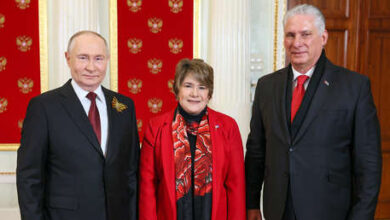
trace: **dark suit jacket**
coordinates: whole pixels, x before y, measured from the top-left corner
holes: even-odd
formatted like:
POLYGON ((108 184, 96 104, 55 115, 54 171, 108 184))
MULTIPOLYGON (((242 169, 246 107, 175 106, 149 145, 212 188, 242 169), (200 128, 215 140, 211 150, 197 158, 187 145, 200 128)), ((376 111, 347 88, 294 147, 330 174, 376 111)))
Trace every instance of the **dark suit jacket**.
POLYGON ((281 220, 284 211, 288 192, 291 189, 292 201, 297 219, 302 220, 368 220, 373 219, 380 185, 381 169, 380 132, 376 111, 371 93, 369 79, 364 76, 334 65, 325 59, 324 71, 318 80, 318 86, 305 94, 304 103, 307 96, 311 98, 310 104, 306 106, 306 111, 299 109, 296 117, 301 117, 301 122, 298 128, 293 126, 289 129, 287 101, 286 96, 290 81, 288 75, 290 66, 263 77, 258 81, 253 108, 251 123, 251 131, 248 137, 246 159, 247 199, 247 208, 252 209, 259 208, 260 192, 264 182, 264 192, 263 210, 266 220, 281 220))
POLYGON ((137 174, 139 155, 139 142, 136 123, 134 104, 131 99, 119 94, 103 88, 107 105, 108 121, 108 139, 106 157, 104 157, 99 143, 86 114, 80 102, 69 81, 62 87, 45 93, 32 99, 29 104, 23 126, 21 144, 18 150, 17 167, 17 184, 18 196, 22 220, 55 220, 59 219, 80 220, 136 220, 137 207, 137 174), (121 103, 125 104, 128 108, 121 112, 117 111, 111 104, 114 97, 121 103))
MULTIPOLYGON (((145 132, 143 144, 141 151, 140 172, 140 220, 176 220, 177 216, 175 186, 175 171, 172 136, 172 123, 175 111, 171 111, 151 119, 145 132)), ((238 127, 233 118, 208 108, 210 131, 212 146, 213 173, 212 176, 212 220, 246 220, 245 199, 245 180, 242 142, 238 127)))

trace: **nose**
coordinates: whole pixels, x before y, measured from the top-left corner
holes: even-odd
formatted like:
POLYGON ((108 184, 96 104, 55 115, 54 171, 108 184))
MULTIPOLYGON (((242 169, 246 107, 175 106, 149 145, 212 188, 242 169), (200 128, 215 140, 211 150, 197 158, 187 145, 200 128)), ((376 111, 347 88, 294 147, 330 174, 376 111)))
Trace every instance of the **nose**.
POLYGON ((196 87, 192 89, 190 95, 194 97, 197 97, 198 95, 198 90, 196 87))
POLYGON ((95 66, 93 62, 93 60, 89 60, 87 64, 86 69, 89 71, 94 71, 95 70, 95 66))
POLYGON ((293 45, 294 47, 298 47, 302 45, 302 39, 299 35, 297 36, 293 39, 293 45))

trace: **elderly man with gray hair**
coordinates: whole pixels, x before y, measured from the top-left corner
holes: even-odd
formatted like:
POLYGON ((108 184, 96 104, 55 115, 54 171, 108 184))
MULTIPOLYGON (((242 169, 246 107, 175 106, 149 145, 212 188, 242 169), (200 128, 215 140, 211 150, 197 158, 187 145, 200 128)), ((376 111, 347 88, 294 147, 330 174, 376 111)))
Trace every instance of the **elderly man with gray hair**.
POLYGON ((370 83, 367 77, 335 65, 326 58, 324 47, 329 36, 325 28, 325 20, 320 10, 313 6, 304 4, 294 7, 286 13, 284 21, 284 45, 291 64, 286 67, 259 79, 257 86, 253 107, 245 161, 248 219, 253 220, 261 220, 260 203, 260 195, 263 185, 263 213, 266 220, 370 220, 374 218, 381 178, 381 155, 379 122, 370 88, 370 83))

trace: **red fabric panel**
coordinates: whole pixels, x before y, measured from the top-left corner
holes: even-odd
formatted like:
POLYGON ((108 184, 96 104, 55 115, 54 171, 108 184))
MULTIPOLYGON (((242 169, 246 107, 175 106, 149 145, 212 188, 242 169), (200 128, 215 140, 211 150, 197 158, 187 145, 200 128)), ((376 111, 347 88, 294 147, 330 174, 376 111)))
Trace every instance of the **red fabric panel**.
POLYGON ((141 141, 143 136, 143 132, 149 119, 157 114, 170 110, 176 105, 175 97, 168 85, 173 82, 174 77, 175 67, 178 61, 183 58, 192 58, 193 54, 193 0, 166 0, 162 1, 132 0, 117 0, 118 14, 118 88, 119 92, 132 98, 135 103, 141 141), (149 68, 153 66, 157 68, 149 68))
POLYGON ((40 93, 40 73, 39 50, 39 23, 38 0, 0 0, 0 76, 0 144, 9 143, 19 143, 21 127, 29 100, 40 93))

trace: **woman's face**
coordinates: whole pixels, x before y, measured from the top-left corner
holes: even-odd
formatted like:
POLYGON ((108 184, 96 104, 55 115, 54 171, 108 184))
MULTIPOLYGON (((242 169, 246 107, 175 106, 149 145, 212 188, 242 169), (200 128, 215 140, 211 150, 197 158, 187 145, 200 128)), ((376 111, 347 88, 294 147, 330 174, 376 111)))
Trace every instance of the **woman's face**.
POLYGON ((198 114, 205 108, 209 101, 209 90, 205 85, 201 85, 192 75, 190 72, 184 79, 182 83, 179 88, 179 92, 177 97, 180 104, 183 109, 188 113, 192 115, 196 115, 198 114))

